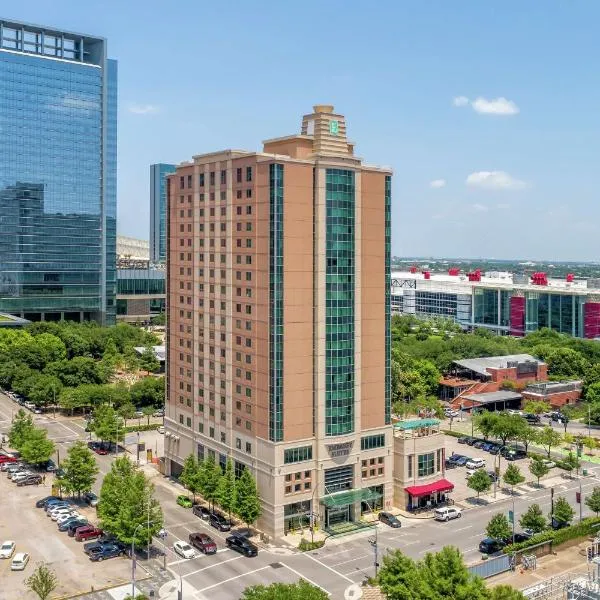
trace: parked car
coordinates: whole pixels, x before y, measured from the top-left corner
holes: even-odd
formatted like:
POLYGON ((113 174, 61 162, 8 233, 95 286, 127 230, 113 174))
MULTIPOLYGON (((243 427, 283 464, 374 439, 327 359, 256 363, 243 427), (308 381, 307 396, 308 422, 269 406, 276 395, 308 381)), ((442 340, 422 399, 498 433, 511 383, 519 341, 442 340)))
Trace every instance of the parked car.
MULTIPOLYGON (((524 532, 515 532, 514 537, 514 543, 519 543, 529 540, 531 536, 524 532)), ((506 545, 511 544, 513 543, 513 537, 512 535, 507 538, 504 541, 506 545)))
POLYGON ((0 546, 0 559, 8 559, 12 557, 14 553, 16 548, 16 542, 9 540, 3 542, 0 546))
POLYGON ((42 482, 42 476, 39 474, 31 474, 26 477, 22 478, 17 481, 17 486, 36 485, 40 485, 42 482))
POLYGON ((502 450, 503 446, 502 446, 498 444, 493 444, 492 448, 489 449, 490 454, 495 455, 499 454, 502 450))
POLYGON ((497 474, 494 470, 487 470, 486 472, 492 482, 493 483, 498 481, 499 480, 499 476, 497 474))
POLYGON ((165 432, 165 427, 161 425, 157 428, 157 432, 160 434, 164 434, 165 432))
POLYGON ((448 459, 447 458, 444 462, 445 468, 448 469, 452 469, 457 467, 456 463, 451 461, 448 459))
POLYGON ((524 450, 517 450, 511 449, 506 452, 504 456, 507 461, 513 461, 521 459, 526 458, 527 454, 524 450))
POLYGON ((453 467, 458 465, 456 464, 459 459, 463 457, 463 455, 455 453, 454 452, 451 456, 446 459, 447 464, 448 463, 452 463, 453 467))
POLYGON ((441 507, 434 510, 434 519, 438 521, 448 521, 454 519, 460 518, 462 516, 462 512, 460 509, 453 507, 441 507))
POLYGON ((80 518, 83 516, 75 510, 74 512, 59 516, 56 520, 57 526, 72 518, 80 518))
POLYGON ((191 545, 205 554, 215 554, 217 550, 216 544, 210 536, 206 534, 197 532, 190 534, 188 539, 190 544, 191 545))
POLYGON ((179 495, 176 500, 177 504, 185 508, 189 508, 192 507, 192 501, 188 496, 184 495, 179 495))
POLYGON ((468 436, 465 436, 458 438, 457 442, 460 444, 467 444, 468 442, 471 438, 468 436))
POLYGON ((199 517, 204 520, 208 521, 210 517, 211 512, 210 511, 207 507, 197 504, 192 507, 192 511, 194 515, 199 517))
POLYGON ((83 496, 84 501, 89 505, 92 507, 96 507, 99 501, 98 496, 94 493, 90 491, 91 492, 86 492, 83 496))
POLYGON ((553 461, 548 459, 544 459, 543 458, 542 463, 550 469, 556 467, 556 463, 553 461))
POLYGON ((476 440, 472 445, 473 447, 478 449, 482 449, 486 443, 484 440, 476 440))
POLYGON ((401 523, 399 519, 391 513, 381 511, 378 516, 379 521, 393 528, 401 528, 401 523))
POLYGON ((257 556, 258 552, 258 548, 244 536, 236 534, 226 537, 226 543, 227 547, 240 553, 248 557, 253 557, 257 556))
POLYGON ((93 448, 93 450, 96 454, 101 455, 108 455, 109 452, 107 448, 106 448, 102 445, 98 445, 93 448))
POLYGON ((81 541, 95 539, 101 536, 103 532, 102 530, 89 524, 76 529, 75 536, 74 536, 76 541, 81 541))
POLYGON ((502 548, 506 545, 504 541, 491 538, 487 537, 480 542, 479 547, 479 551, 482 553, 490 555, 490 554, 494 554, 502 550, 502 548))
POLYGON ((49 513, 52 509, 57 508, 60 506, 70 506, 70 502, 67 501, 59 498, 59 499, 52 500, 48 500, 45 505, 44 508, 46 513, 49 513))
POLYGON ((231 527, 231 523, 222 515, 216 512, 210 513, 209 522, 210 525, 218 530, 223 532, 230 531, 231 527))
POLYGON ((485 463, 485 459, 481 458, 472 458, 466 463, 466 467, 469 469, 477 469, 485 467, 486 461, 485 463))
POLYGON ((175 553, 179 555, 185 559, 192 559, 196 557, 196 553, 193 547, 186 543, 182 541, 176 541, 173 545, 173 549, 175 553))
MULTIPOLYGON (((61 517, 73 516, 77 516, 80 514, 79 513, 71 508, 67 508, 65 509, 58 510, 54 512, 50 514, 50 516, 53 521, 57 521, 61 517)), ((61 519, 64 520, 66 519, 61 519)))
POLYGON ((159 409, 155 411, 153 415, 155 417, 164 417, 165 415, 165 410, 163 409, 159 409))
POLYGON ((105 544, 107 545, 102 545, 98 548, 88 553, 90 560, 99 562, 108 559, 125 555, 125 550, 119 546, 114 544, 105 544))
POLYGON ((11 564, 11 571, 20 571, 24 570, 29 561, 30 557, 28 553, 17 553, 14 557, 11 564))
POLYGON ((562 529, 567 527, 571 524, 570 523, 561 521, 558 521, 554 516, 551 521, 551 526, 553 530, 557 530, 562 529))
POLYGON ((54 496, 50 495, 52 496, 47 496, 41 499, 36 502, 36 508, 44 508, 48 502, 53 501, 60 501, 61 499, 60 497, 54 496))
POLYGON ((5 463, 14 463, 18 461, 16 457, 8 455, 4 454, 0 455, 0 464, 5 463))
POLYGON ((99 551, 102 547, 107 546, 115 546, 122 550, 124 554, 127 554, 128 545, 125 544, 105 534, 94 541, 83 544, 83 549, 84 553, 89 555, 90 553, 99 551))
POLYGON ((527 422, 531 425, 540 424, 541 420, 540 416, 535 414, 529 413, 527 413, 523 415, 527 422))
POLYGON ((459 467, 465 466, 471 459, 469 457, 465 456, 460 456, 459 458, 455 460, 456 465, 459 467))
POLYGON ((51 459, 47 461, 42 463, 40 463, 39 468, 46 471, 47 472, 53 472, 56 470, 56 466, 55 462, 51 459))
POLYGON ((494 444, 490 442, 488 442, 484 444, 483 445, 481 449, 482 449, 487 452, 489 452, 494 446, 494 444))
POLYGON ((58 530, 62 532, 68 531, 72 524, 75 528, 75 530, 78 528, 88 524, 87 518, 80 516, 75 516, 61 522, 58 526, 58 530))
POLYGON ((87 519, 86 518, 84 523, 84 519, 82 518, 79 519, 74 521, 68 526, 66 530, 69 537, 74 537, 78 528, 88 525, 87 519))
POLYGON ((30 471, 26 470, 27 471, 20 471, 13 474, 12 475, 11 480, 13 483, 17 483, 22 480, 34 474, 30 471))
POLYGON ((468 444, 466 445, 472 446, 478 441, 477 438, 469 437, 468 436, 466 443, 468 444))

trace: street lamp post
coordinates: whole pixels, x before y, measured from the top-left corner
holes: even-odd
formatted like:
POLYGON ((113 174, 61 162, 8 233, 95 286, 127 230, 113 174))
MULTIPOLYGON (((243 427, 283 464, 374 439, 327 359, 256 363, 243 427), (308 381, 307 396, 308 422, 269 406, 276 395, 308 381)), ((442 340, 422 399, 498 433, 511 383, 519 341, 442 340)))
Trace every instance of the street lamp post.
POLYGON ((135 577, 136 561, 134 549, 135 537, 139 528, 145 525, 141 523, 136 526, 132 539, 131 546, 132 572, 132 577, 131 581, 132 587, 131 594, 132 598, 135 598, 135 577))
MULTIPOLYGON (((369 538, 369 542, 373 548, 374 554, 374 560, 375 578, 377 578, 378 572, 378 565, 379 567, 378 558, 378 525, 376 522, 375 527, 375 534, 374 538, 369 538)), ((367 500, 363 500, 367 505, 372 514, 374 512, 373 508, 367 500)))

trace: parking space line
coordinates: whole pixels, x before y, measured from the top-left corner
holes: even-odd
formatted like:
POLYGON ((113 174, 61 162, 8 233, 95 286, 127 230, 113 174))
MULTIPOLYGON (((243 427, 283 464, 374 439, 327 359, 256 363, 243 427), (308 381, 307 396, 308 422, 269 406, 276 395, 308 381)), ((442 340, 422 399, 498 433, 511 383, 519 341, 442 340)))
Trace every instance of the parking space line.
POLYGON ((320 589, 324 592, 329 596, 331 596, 331 593, 327 590, 315 582, 291 567, 285 563, 281 562, 279 563, 281 564, 302 579, 303 579, 314 586, 320 589))
POLYGON ((220 566, 226 563, 245 558, 244 556, 237 556, 232 558, 212 564, 207 566, 183 575, 181 576, 184 578, 198 573, 212 568, 220 566))
POLYGON ((465 526, 465 527, 454 530, 455 533, 458 532, 466 530, 471 528, 475 525, 468 525, 470 526, 465 526))
MULTIPOLYGON (((232 581, 263 570, 273 568, 269 565, 266 566, 229 578, 207 587, 197 590, 197 592, 204 592, 232 581)), ((239 557, 242 558, 244 557, 239 557)))
MULTIPOLYGON (((168 563, 167 564, 168 567, 181 564, 189 561, 193 559, 183 559, 184 558, 168 563)), ((202 556, 201 554, 200 556, 202 556)))
POLYGON ((337 567, 342 565, 345 564, 359 560, 365 557, 372 556, 372 554, 368 554, 366 553, 357 556, 351 559, 350 559, 331 565, 333 567, 337 567))
POLYGON ((340 577, 350 582, 351 583, 355 583, 345 575, 338 571, 327 565, 321 561, 315 558, 311 555, 309 553, 305 553, 305 556, 329 570, 331 571, 340 577))

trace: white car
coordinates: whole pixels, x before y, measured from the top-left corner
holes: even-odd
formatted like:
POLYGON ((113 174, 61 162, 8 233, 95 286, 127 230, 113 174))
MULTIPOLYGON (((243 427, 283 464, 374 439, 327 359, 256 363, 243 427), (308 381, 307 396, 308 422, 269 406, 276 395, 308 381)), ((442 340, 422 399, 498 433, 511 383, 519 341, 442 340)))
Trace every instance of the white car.
POLYGON ((193 547, 186 543, 182 541, 177 541, 173 544, 173 548, 175 553, 181 556, 185 559, 192 559, 196 557, 196 553, 193 547))
POLYGON ((545 459, 543 459, 542 462, 544 465, 550 469, 556 467, 556 463, 551 460, 545 459))
POLYGON ((28 553, 17 553, 14 557, 11 564, 11 570, 16 571, 20 571, 24 570, 29 561, 30 557, 28 553))
POLYGON ((16 547, 16 542, 8 540, 3 542, 0 546, 0 559, 7 559, 11 558, 15 551, 16 547))
POLYGON ((469 469, 479 469, 485 467, 486 463, 484 459, 482 458, 471 458, 466 464, 466 468, 469 469))
POLYGON ((463 515, 460 509, 452 507, 443 507, 434 510, 434 519, 438 521, 442 521, 446 522, 452 519, 460 518, 463 515))
POLYGON ((20 471, 12 475, 11 480, 14 484, 21 480, 26 478, 27 477, 33 474, 29 471, 20 471))
POLYGON ((164 426, 160 426, 157 428, 157 432, 160 434, 164 434, 165 432, 165 428, 164 426))
POLYGON ((59 525, 72 517, 81 517, 80 513, 73 511, 73 512, 60 515, 56 520, 57 524, 59 525))
POLYGON ((66 517, 79 516, 78 512, 72 509, 69 509, 65 512, 58 512, 51 515, 52 520, 57 522, 58 523, 59 518, 66 517))
POLYGON ((72 507, 63 507, 50 512, 50 516, 53 521, 56 521, 61 515, 70 514, 75 512, 72 507))

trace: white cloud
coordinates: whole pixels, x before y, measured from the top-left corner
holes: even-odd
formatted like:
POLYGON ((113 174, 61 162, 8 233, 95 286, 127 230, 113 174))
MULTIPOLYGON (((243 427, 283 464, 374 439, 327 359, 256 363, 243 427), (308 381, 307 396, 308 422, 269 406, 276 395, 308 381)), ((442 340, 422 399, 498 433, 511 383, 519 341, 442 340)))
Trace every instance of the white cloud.
POLYGON ((144 115, 155 114, 159 112, 159 107, 155 105, 147 104, 145 105, 133 104, 128 107, 129 112, 139 115, 144 115))
POLYGON ((490 114, 508 116, 519 114, 519 108, 514 102, 502 97, 490 100, 488 100, 482 97, 478 97, 475 101, 472 102, 472 106, 475 111, 481 114, 490 114))
POLYGON ((472 205, 472 207, 473 209, 478 212, 485 212, 489 210, 489 207, 485 205, 477 203, 476 203, 472 205))
POLYGON ((520 190, 529 186, 526 182, 515 178, 503 171, 478 171, 470 174, 466 180, 466 186, 489 190, 520 190))
POLYGON ((506 203, 500 203, 496 205, 496 208, 500 210, 508 209, 510 208, 510 204, 506 203))
POLYGON ((469 104, 469 100, 467 97, 463 96, 458 96, 453 99, 453 105, 457 107, 461 107, 465 106, 469 104))
POLYGON ((437 189, 442 188, 446 186, 446 180, 444 179, 437 179, 430 182, 429 185, 430 188, 437 189))
POLYGON ((472 101, 468 98, 464 96, 458 96, 453 99, 453 106, 460 107, 471 106, 478 114, 487 114, 507 116, 517 115, 520 111, 516 103, 503 97, 488 100, 482 97, 479 97, 472 101))

